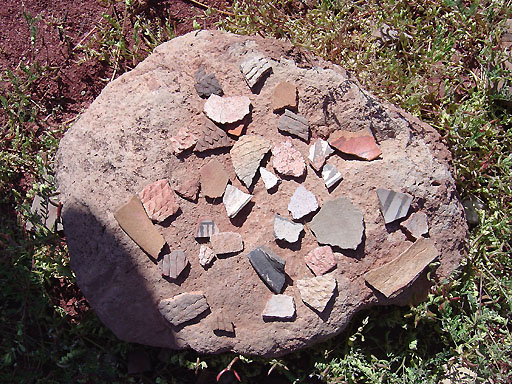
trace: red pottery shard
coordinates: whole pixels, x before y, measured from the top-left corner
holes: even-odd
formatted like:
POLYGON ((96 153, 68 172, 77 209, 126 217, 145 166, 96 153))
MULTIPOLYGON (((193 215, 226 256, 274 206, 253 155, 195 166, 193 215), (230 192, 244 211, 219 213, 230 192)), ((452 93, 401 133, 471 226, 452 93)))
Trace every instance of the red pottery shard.
POLYGON ((373 160, 377 158, 382 154, 372 134, 364 129, 356 132, 344 131, 336 131, 331 134, 329 138, 329 144, 341 152, 352 155, 365 160, 373 160))

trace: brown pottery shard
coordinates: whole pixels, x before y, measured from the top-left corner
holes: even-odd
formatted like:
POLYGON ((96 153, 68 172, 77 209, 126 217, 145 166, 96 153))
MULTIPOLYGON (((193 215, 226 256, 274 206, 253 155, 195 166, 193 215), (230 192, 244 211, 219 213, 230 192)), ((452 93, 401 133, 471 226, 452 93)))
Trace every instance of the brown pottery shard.
POLYGON ((365 281, 387 297, 395 296, 402 292, 405 288, 412 284, 426 267, 438 257, 438 251, 431 239, 420 238, 405 251, 392 261, 365 274, 365 281))
POLYGON ((352 155, 365 160, 373 160, 377 158, 382 154, 372 134, 364 129, 357 132, 343 131, 336 131, 331 134, 329 138, 329 144, 343 153, 352 155))
POLYGON ((147 215, 145 210, 142 204, 136 195, 133 195, 128 202, 117 210, 114 215, 115 218, 123 230, 146 252, 154 258, 158 258, 160 251, 164 245, 165 241, 161 234, 156 229, 147 215))
POLYGON ((200 175, 201 185, 201 189, 203 194, 208 197, 213 198, 221 197, 224 193, 227 184, 229 180, 229 176, 221 163, 217 160, 213 159, 201 168, 200 175))

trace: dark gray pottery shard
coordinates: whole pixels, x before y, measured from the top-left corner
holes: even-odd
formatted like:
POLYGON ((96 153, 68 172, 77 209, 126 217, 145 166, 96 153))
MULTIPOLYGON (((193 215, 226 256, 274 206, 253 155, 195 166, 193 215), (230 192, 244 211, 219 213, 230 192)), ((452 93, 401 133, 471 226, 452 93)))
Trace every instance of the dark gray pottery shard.
POLYGON ((302 139, 307 142, 309 138, 309 121, 304 117, 300 115, 294 113, 287 109, 281 117, 278 122, 278 130, 287 132, 302 139))
POLYGON ((199 96, 203 98, 207 98, 211 96, 211 94, 215 94, 219 96, 223 96, 223 91, 217 79, 214 74, 206 74, 203 67, 200 67, 198 71, 196 72, 194 76, 196 80, 195 88, 199 96))
POLYGON ((285 261, 264 245, 253 250, 248 254, 248 258, 251 264, 260 277, 272 291, 278 294, 281 292, 285 283, 285 274, 284 270, 285 266, 285 261))

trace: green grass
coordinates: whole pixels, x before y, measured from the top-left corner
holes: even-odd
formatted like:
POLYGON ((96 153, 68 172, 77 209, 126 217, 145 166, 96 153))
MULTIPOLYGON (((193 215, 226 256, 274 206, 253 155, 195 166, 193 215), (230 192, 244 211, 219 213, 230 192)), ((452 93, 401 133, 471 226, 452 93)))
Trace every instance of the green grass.
MULTIPOLYGON (((282 37, 352 71, 366 89, 416 115, 436 128, 445 139, 453 155, 454 174, 461 197, 476 196, 483 204, 479 224, 471 229, 468 252, 460 274, 436 287, 425 302, 414 307, 373 309, 358 315, 341 335, 325 343, 280 359, 242 358, 233 366, 246 382, 261 382, 269 370, 297 382, 358 383, 437 383, 451 369, 467 367, 478 376, 473 382, 483 382, 487 379, 502 383, 512 382, 512 264, 511 257, 512 219, 512 121, 505 104, 512 98, 507 93, 512 77, 503 67, 504 57, 497 45, 506 20, 511 14, 510 4, 503 1, 418 1, 411 3, 392 1, 280 1, 271 2, 249 1, 235 2, 232 11, 236 15, 222 20, 221 27, 237 33, 282 37), (385 25, 397 32, 395 39, 381 39, 375 31, 385 25)), ((12 85, 0 94, 5 140, 0 141, 0 255, 1 305, 0 382, 122 382, 167 383, 190 382, 203 370, 217 373, 228 365, 235 355, 200 356, 188 351, 162 355, 157 348, 144 347, 154 363, 153 372, 132 377, 126 374, 126 357, 136 346, 118 341, 90 311, 77 323, 71 323, 56 301, 52 289, 58 279, 73 286, 73 275, 69 268, 65 245, 57 235, 41 228, 33 235, 24 233, 21 222, 28 218, 28 206, 34 194, 52 194, 54 186, 51 165, 60 135, 68 126, 51 127, 43 118, 60 111, 47 109, 37 92, 38 78, 51 75, 48 70, 33 64, 4 71, 1 78, 12 85), (20 188, 20 180, 28 176, 28 188, 20 188)), ((104 22, 91 39, 79 47, 81 60, 102 60, 118 74, 139 62, 159 43, 172 37, 172 30, 166 21, 145 18, 142 14, 133 14, 129 1, 128 7, 104 16, 104 22), (136 34, 129 37, 122 25, 133 23, 136 34)), ((37 38, 34 18, 27 16, 32 38, 37 38)))

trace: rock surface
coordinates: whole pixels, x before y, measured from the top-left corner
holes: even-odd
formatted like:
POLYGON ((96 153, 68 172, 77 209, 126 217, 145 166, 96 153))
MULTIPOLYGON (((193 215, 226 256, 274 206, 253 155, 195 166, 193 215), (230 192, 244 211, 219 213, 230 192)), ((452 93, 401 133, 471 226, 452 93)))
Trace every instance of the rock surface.
POLYGON ((294 243, 298 241, 300 235, 303 231, 304 227, 301 223, 295 223, 275 213, 274 224, 274 233, 275 239, 283 240, 289 243, 294 243))
POLYGON ((318 203, 316 198, 314 194, 306 189, 303 185, 300 185, 295 191, 290 200, 288 205, 288 209, 292 215, 293 219, 300 219, 309 214, 316 211, 318 208, 318 203))
POLYGON ((126 233, 132 239, 146 252, 151 256, 156 259, 164 245, 165 241, 161 234, 156 229, 148 217, 144 208, 137 196, 133 195, 128 202, 121 207, 115 212, 114 216, 120 226, 126 233))
POLYGON ((336 289, 336 280, 329 276, 318 276, 313 278, 298 280, 297 285, 301 298, 306 304, 320 313, 325 310, 336 289))
POLYGON ((220 97, 214 94, 212 94, 208 99, 204 105, 204 112, 206 116, 215 122, 221 124, 234 123, 244 119, 245 116, 249 114, 251 102, 247 96, 242 96, 220 97))
POLYGON ((149 218, 157 222, 161 222, 178 212, 179 208, 175 195, 170 186, 168 181, 164 179, 165 180, 159 180, 146 186, 139 194, 139 198, 143 205, 149 218))
POLYGON ((364 229, 363 213, 357 208, 346 198, 340 197, 340 198, 326 202, 312 220, 310 227, 320 244, 326 244, 339 247, 343 249, 351 249, 356 250, 362 240, 364 229))
POLYGON ((295 315, 295 305, 293 297, 287 295, 281 294, 273 295, 267 302, 263 311, 262 315, 263 319, 268 321, 277 320, 291 320, 295 315))
MULTIPOLYGON (((457 265, 464 252, 466 224, 450 170, 450 155, 436 131, 404 111, 379 100, 359 86, 354 77, 338 66, 307 56, 284 42, 255 36, 237 36, 217 31, 195 31, 157 47, 151 55, 134 69, 108 84, 98 97, 65 134, 56 157, 56 174, 62 205, 62 219, 72 267, 79 287, 101 320, 118 337, 129 342, 178 349, 193 348, 201 353, 232 352, 238 354, 276 356, 323 341, 341 332, 359 310, 377 305, 407 304, 428 291, 428 282, 424 272, 398 296, 388 299, 365 283, 365 273, 389 262, 405 251, 412 243, 396 222, 389 233, 381 216, 375 188, 383 188, 407 193, 415 197, 410 211, 423 211, 428 215, 429 235, 439 252, 439 265, 435 274, 436 281, 447 278, 457 265), (229 152, 222 148, 205 152, 188 152, 177 159, 168 141, 184 125, 200 138, 204 122, 203 106, 205 102, 196 92, 194 75, 200 66, 215 74, 227 95, 248 95, 253 107, 245 134, 262 136, 276 146, 285 139, 277 130, 278 116, 273 112, 271 101, 275 86, 282 81, 293 82, 300 91, 300 113, 309 119, 312 144, 319 138, 327 138, 336 130, 372 129, 382 154, 375 162, 354 160, 336 151, 328 161, 343 173, 344 179, 330 195, 319 175, 311 169, 299 179, 284 178, 277 191, 270 195, 259 181, 254 187, 251 205, 230 220, 220 199, 205 199, 202 193, 194 202, 178 198, 182 212, 167 226, 153 225, 173 249, 183 249, 191 264, 179 284, 164 280, 157 265, 120 227, 114 217, 117 207, 155 180, 168 179, 175 189, 174 178, 184 183, 212 159, 218 159, 236 188, 243 189, 232 168, 229 152), (313 233, 306 229, 299 245, 280 248, 273 239, 273 213, 286 213, 288 203, 299 183, 314 193, 320 205, 339 196, 345 197, 361 210, 365 220, 365 239, 355 252, 332 248, 339 266, 327 274, 337 279, 338 291, 321 317, 300 299, 296 281, 313 275, 304 261, 305 255, 319 245, 313 233), (263 322, 262 315, 266 302, 272 293, 251 266, 247 253, 264 244, 286 261, 286 283, 281 292, 295 298, 296 316, 293 321, 263 322), (201 245, 195 240, 197 222, 203 217, 212 219, 222 231, 235 232, 242 234, 246 251, 227 258, 219 257, 207 270, 200 265, 197 256, 201 245), (202 291, 211 310, 175 329, 160 313, 157 302, 187 292, 202 291), (258 94, 249 90, 239 67, 246 55, 260 51, 272 65, 274 71, 264 80, 258 94), (234 323, 236 333, 230 337, 213 333, 214 317, 218 312, 234 323)), ((309 153, 309 145, 298 138, 288 138, 304 157, 309 153)))
POLYGON ((243 135, 234 145, 230 152, 232 162, 236 175, 245 186, 250 187, 256 174, 262 160, 266 153, 270 150, 271 146, 270 141, 267 140, 260 136, 252 135, 243 135))
POLYGON ((209 308, 208 304, 204 295, 202 292, 187 292, 178 295, 170 299, 161 300, 158 305, 158 308, 163 317, 170 323, 175 326, 178 326, 186 322, 194 319, 204 312, 208 310, 209 308))
POLYGON ((306 168, 304 160, 300 152, 293 146, 292 141, 289 139, 278 144, 272 149, 273 159, 273 166, 276 171, 283 175, 296 177, 300 177, 303 175, 306 168))

